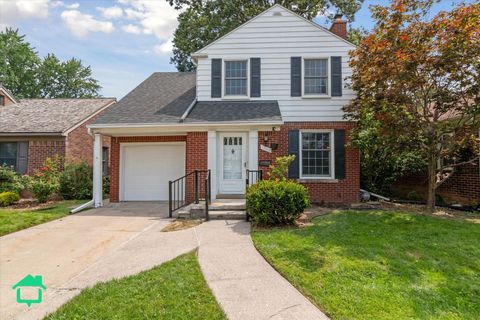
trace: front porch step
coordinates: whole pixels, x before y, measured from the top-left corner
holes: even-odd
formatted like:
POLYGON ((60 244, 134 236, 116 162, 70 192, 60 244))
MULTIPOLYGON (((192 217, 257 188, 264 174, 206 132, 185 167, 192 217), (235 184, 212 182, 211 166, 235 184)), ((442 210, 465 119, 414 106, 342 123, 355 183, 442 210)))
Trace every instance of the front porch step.
POLYGON ((246 208, 246 203, 245 199, 229 199, 228 201, 224 200, 221 200, 217 199, 210 204, 209 209, 211 211, 244 211, 246 208))
POLYGON ((209 216, 210 220, 245 220, 246 218, 246 212, 237 210, 232 211, 226 210, 220 210, 216 211, 209 211, 209 216))

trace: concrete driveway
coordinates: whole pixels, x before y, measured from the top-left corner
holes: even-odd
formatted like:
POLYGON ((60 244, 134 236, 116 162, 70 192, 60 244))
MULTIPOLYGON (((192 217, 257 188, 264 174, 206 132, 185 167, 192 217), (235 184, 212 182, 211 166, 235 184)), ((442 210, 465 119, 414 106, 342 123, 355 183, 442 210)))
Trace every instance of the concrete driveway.
POLYGON ((146 270, 196 248, 198 244, 194 232, 190 230, 167 233, 159 232, 168 222, 168 203, 147 203, 124 203, 87 211, 14 233, 0 238, 0 319, 39 318, 54 310, 83 289, 98 282, 134 274, 146 270), (47 288, 42 304, 33 305, 29 308, 24 304, 18 304, 12 286, 28 274, 43 276, 43 281, 47 288))

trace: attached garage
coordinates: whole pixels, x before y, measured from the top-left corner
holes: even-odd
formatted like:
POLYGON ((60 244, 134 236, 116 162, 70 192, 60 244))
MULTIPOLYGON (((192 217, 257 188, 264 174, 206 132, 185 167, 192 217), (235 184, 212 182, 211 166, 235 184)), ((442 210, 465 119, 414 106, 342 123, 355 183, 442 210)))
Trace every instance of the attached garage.
POLYGON ((161 143, 122 143, 120 151, 120 189, 121 201, 155 201, 168 200, 168 181, 177 179, 185 174, 185 142, 163 142, 161 143))

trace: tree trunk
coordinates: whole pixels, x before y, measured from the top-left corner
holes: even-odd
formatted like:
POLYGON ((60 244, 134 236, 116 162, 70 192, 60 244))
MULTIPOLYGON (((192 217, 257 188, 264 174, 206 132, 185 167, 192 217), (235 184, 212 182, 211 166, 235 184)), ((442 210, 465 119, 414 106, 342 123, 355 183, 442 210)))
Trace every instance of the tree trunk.
POLYGON ((428 164, 428 181, 427 198, 427 202, 426 209, 428 213, 433 213, 435 209, 435 202, 436 180, 437 159, 434 154, 430 154, 432 155, 429 155, 428 164))

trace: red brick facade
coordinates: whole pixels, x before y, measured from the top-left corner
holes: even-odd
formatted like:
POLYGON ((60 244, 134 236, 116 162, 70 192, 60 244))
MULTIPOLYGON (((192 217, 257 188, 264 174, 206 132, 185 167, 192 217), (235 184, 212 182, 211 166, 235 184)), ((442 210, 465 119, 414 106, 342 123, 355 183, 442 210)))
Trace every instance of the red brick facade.
MULTIPOLYGON (((93 138, 88 132, 87 125, 91 124, 100 114, 92 118, 73 130, 69 133, 66 139, 66 151, 65 156, 66 160, 78 161, 79 160, 84 160, 91 166, 93 163, 93 138)), ((106 147, 110 149, 110 137, 104 136, 103 139, 103 147, 106 147)))
MULTIPOLYGON (((472 163, 457 167, 454 174, 437 189, 436 194, 440 195, 446 203, 457 203, 469 206, 476 206, 480 204, 480 169, 478 163, 472 163)), ((415 191, 421 198, 426 198, 427 190, 427 178, 425 173, 416 173, 416 174, 405 176, 396 181, 392 187, 392 190, 395 195, 403 198, 407 198, 410 192, 415 191)))
MULTIPOLYGON (((112 138, 111 145, 111 159, 110 202, 119 202, 120 164, 120 143, 135 142, 163 142, 186 141, 186 165, 185 172, 189 173, 195 170, 208 170, 208 133, 204 132, 188 132, 186 136, 156 136, 124 137, 112 138)), ((316 180, 310 181, 298 180, 309 189, 312 203, 348 203, 359 202, 360 174, 359 151, 347 146, 345 151, 346 167, 346 179, 328 181, 324 180, 316 180)), ((277 143, 279 147, 270 154, 259 149, 259 160, 270 160, 274 161, 276 157, 288 154, 288 130, 295 129, 345 129, 348 144, 348 133, 354 124, 346 122, 333 122, 307 123, 287 123, 278 131, 259 131, 259 146, 264 143, 264 137, 268 135, 268 144, 277 143)), ((204 193, 204 176, 200 176, 201 197, 204 193)), ((187 185, 193 185, 193 177, 187 181, 187 185)), ((192 200, 193 194, 187 194, 187 199, 192 200)), ((191 191, 194 188, 186 188, 191 191)))
POLYGON ((39 138, 37 139, 30 139, 28 146, 28 166, 27 173, 32 174, 38 169, 42 166, 46 158, 51 158, 57 155, 64 158, 65 152, 65 138, 55 139, 39 138))
MULTIPOLYGON (((360 160, 359 151, 351 147, 347 146, 345 150, 345 179, 329 181, 325 180, 306 180, 298 179, 299 182, 308 188, 312 203, 354 203, 359 201, 360 175, 360 160)), ((288 154, 288 130, 316 129, 345 129, 346 144, 348 144, 349 132, 353 127, 355 123, 347 122, 318 122, 314 123, 308 122, 289 122, 282 125, 280 131, 270 132, 259 132, 259 145, 265 144, 264 137, 268 136, 267 146, 273 143, 278 143, 278 149, 268 153, 259 149, 258 157, 259 161, 264 160, 271 160, 274 164, 277 157, 288 154)), ((268 176, 268 167, 260 167, 264 172, 264 177, 268 176)))
MULTIPOLYGON (((187 132, 186 147, 186 173, 192 172, 195 170, 208 170, 208 132, 187 132)), ((200 173, 199 180, 200 197, 204 197, 204 181, 205 175, 200 173)), ((194 180, 192 176, 187 182, 188 187, 187 190, 193 190, 193 186, 194 180)), ((194 199, 194 195, 191 193, 187 193, 187 201, 191 201, 194 199)))

